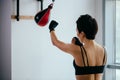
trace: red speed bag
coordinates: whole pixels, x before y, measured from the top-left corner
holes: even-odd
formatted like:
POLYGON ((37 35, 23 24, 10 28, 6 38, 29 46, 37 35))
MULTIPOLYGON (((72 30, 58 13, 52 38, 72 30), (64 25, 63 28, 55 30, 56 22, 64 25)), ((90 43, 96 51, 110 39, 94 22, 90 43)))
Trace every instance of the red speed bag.
POLYGON ((46 25, 48 23, 50 14, 50 10, 52 9, 53 5, 54 4, 51 4, 48 6, 49 7, 39 12, 35 15, 34 19, 37 24, 42 27, 46 25))

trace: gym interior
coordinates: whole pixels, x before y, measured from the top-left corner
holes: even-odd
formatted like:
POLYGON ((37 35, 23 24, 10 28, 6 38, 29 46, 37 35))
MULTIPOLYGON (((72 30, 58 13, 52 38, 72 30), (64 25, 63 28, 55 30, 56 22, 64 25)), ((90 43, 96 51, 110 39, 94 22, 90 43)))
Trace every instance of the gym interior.
POLYGON ((50 40, 49 29, 48 31, 48 26, 51 20, 56 20, 59 22, 59 26, 56 30, 56 32, 61 40, 67 42, 71 42, 72 37, 76 36, 76 20, 80 15, 85 14, 89 14, 97 20, 99 29, 97 35, 95 39, 97 42, 105 47, 107 51, 107 64, 105 68, 103 79, 104 80, 120 80, 120 32, 120 0, 55 0, 54 3, 53 7, 50 11, 49 19, 48 23, 44 26, 41 26, 35 23, 34 16, 40 11, 45 9, 49 6, 48 5, 52 3, 52 0, 0 0, 0 54, 0 80, 75 80, 74 70, 72 64, 73 59, 70 55, 66 54, 55 47, 52 44, 50 40))

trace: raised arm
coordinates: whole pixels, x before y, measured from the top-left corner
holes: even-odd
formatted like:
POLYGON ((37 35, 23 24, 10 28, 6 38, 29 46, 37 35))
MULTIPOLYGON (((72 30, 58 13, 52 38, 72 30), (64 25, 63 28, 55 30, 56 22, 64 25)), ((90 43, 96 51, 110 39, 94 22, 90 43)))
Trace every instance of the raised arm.
POLYGON ((50 25, 49 26, 50 34, 51 40, 54 46, 58 47, 59 49, 65 52, 72 54, 76 51, 76 46, 78 49, 78 46, 74 45, 76 44, 70 43, 71 44, 67 43, 63 43, 65 42, 59 40, 56 35, 55 33, 55 29, 54 31, 55 27, 59 24, 55 21, 51 21, 50 25))

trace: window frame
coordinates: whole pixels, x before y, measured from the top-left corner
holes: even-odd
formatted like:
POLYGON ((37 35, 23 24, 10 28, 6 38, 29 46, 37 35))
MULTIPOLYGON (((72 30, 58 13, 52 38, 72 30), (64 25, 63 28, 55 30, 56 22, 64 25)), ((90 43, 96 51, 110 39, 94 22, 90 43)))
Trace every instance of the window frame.
MULTIPOLYGON (((117 4, 118 6, 117 1, 120 5, 120 0, 116 0, 116 31, 114 32, 117 32, 117 4)), ((120 60, 118 63, 117 60, 117 55, 120 53, 116 53, 116 62, 115 63, 119 65, 120 65, 120 60)), ((116 37, 115 40, 116 41, 117 41, 116 37)), ((116 33, 115 37, 117 35, 116 33)), ((117 45, 117 42, 116 43, 117 45)), ((116 50, 117 52, 117 49, 116 50)))
POLYGON ((104 44, 107 50, 107 55, 108 59, 107 60, 107 64, 105 72, 105 76, 104 80, 116 80, 116 70, 119 69, 120 69, 120 63, 116 63, 116 27, 115 29, 116 25, 116 1, 118 0, 103 0, 104 7, 103 11, 104 9, 104 35, 105 33, 104 38, 104 44), (108 16, 109 15, 111 16, 108 16))

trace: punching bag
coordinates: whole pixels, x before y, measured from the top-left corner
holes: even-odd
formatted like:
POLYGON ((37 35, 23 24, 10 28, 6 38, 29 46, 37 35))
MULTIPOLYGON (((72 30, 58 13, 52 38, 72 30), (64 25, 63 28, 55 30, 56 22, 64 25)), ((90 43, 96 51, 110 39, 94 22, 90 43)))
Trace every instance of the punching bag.
POLYGON ((49 21, 50 12, 53 6, 53 3, 49 5, 48 8, 45 9, 37 13, 34 18, 35 22, 41 27, 44 27, 49 21))

